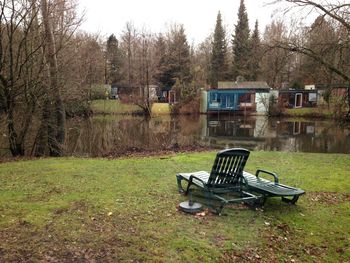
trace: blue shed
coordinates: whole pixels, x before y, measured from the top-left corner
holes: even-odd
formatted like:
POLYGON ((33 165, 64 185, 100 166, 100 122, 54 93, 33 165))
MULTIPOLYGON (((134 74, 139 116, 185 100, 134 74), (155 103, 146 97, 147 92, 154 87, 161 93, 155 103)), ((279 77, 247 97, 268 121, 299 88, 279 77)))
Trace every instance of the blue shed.
POLYGON ((215 111, 256 111, 257 105, 257 100, 256 93, 269 93, 270 89, 266 82, 253 81, 255 82, 218 82, 218 88, 207 91, 207 103, 206 112, 215 111))
POLYGON ((207 108, 209 111, 212 110, 230 110, 234 111, 239 110, 240 103, 239 102, 243 100, 246 101, 249 93, 248 90, 223 90, 215 89, 217 90, 212 90, 208 91, 208 102, 207 108))

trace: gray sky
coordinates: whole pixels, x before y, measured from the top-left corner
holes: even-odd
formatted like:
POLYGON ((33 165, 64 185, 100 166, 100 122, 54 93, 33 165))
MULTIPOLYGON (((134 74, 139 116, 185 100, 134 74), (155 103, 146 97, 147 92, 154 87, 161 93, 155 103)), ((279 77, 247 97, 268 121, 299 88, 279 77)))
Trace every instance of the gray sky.
MULTIPOLYGON (((174 1, 164 0, 129 0, 125 1, 107 0, 79 0, 79 6, 80 10, 85 10, 85 21, 81 28, 86 31, 98 33, 105 35, 114 34, 119 36, 128 21, 132 21, 137 28, 144 27, 154 33, 165 32, 168 25, 172 23, 180 23, 184 24, 189 42, 193 42, 197 44, 203 41, 214 29, 217 13, 220 9, 223 19, 223 23, 227 26, 228 32, 232 33, 237 20, 237 16, 240 0, 178 0, 174 1)), ((276 6, 265 6, 266 0, 245 0, 251 30, 253 27, 256 19, 258 19, 260 31, 263 32, 265 25, 270 22, 276 6)))

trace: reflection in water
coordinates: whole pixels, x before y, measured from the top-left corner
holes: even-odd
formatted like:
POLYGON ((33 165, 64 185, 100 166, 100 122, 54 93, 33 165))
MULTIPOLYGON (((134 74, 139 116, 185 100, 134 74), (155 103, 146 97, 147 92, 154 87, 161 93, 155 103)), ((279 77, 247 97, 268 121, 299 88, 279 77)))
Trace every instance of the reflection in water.
POLYGON ((125 116, 100 116, 93 118, 70 125, 67 138, 67 150, 70 155, 89 156, 101 156, 112 155, 132 150, 160 150, 177 148, 183 146, 195 145, 200 131, 200 124, 197 118, 190 117, 184 118, 172 118, 168 116, 157 118, 147 119, 139 117, 125 116))
POLYGON ((277 119, 261 117, 231 117, 221 118, 206 116, 195 117, 179 116, 173 118, 169 116, 147 119, 138 117, 124 116, 117 117, 113 116, 100 116, 71 125, 68 134, 67 150, 69 154, 84 156, 101 156, 123 152, 131 149, 148 150, 159 150, 198 145, 214 148, 243 147, 251 150, 319 152, 344 153, 350 153, 350 127, 339 127, 335 123, 326 121, 315 121, 299 122, 286 119, 277 119))
MULTIPOLYGON (((251 150, 316 152, 339 153, 350 153, 350 124, 342 128, 334 122, 317 120, 309 121, 294 121, 290 119, 281 119, 261 117, 252 117, 246 118, 242 116, 235 117, 199 116, 178 116, 174 117, 166 116, 151 119, 129 116, 96 116, 89 119, 72 119, 67 122, 67 141, 66 145, 67 155, 86 156, 98 156, 119 155, 126 151, 134 150, 155 150, 176 149, 191 146, 202 146, 219 149, 233 147, 243 147, 251 150)), ((4 155, 8 148, 5 125, 0 126, 0 154, 4 155)), ((28 136, 27 153, 32 147, 32 138, 36 136, 28 136)))
POLYGON ((242 117, 234 118, 223 118, 211 120, 209 116, 205 127, 203 127, 201 137, 207 146, 222 148, 235 147, 243 147, 254 150, 305 152, 349 153, 350 153, 350 127, 339 127, 336 123, 328 121, 292 121, 289 119, 282 119, 259 117, 254 117, 246 118, 242 117))

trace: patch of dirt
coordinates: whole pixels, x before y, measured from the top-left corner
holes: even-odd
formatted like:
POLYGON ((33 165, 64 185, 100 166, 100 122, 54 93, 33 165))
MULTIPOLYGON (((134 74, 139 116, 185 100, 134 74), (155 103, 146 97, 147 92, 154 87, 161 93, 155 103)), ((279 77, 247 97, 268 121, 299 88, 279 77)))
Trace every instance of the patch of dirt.
MULTIPOLYGON (((17 162, 21 161, 25 161, 38 160, 43 158, 39 157, 41 158, 37 157, 24 156, 22 157, 0 157, 0 164, 2 163, 17 162)), ((1 263, 1 260, 0 262, 1 263)))
MULTIPOLYGON (((211 151, 214 149, 209 147, 204 147, 199 145, 181 146, 176 143, 169 148, 159 149, 144 149, 135 147, 131 147, 124 150, 115 151, 110 152, 101 156, 91 156, 91 158, 96 158, 101 157, 111 159, 115 159, 129 157, 129 158, 136 157, 149 157, 154 156, 173 155, 179 153, 185 153, 204 152, 211 151)), ((0 163, 4 163, 24 161, 28 161, 44 159, 47 157, 35 157, 25 156, 23 157, 0 157, 0 163)))
POLYGON ((61 195, 63 191, 56 187, 51 187, 53 188, 48 189, 42 193, 38 195, 28 194, 26 198, 26 201, 33 202, 38 202, 47 201, 54 195, 61 195))
POLYGON ((272 249, 268 250, 265 250, 257 248, 246 248, 245 250, 241 251, 234 251, 231 253, 224 253, 223 257, 223 261, 226 262, 252 262, 265 263, 272 262, 270 263, 278 262, 278 260, 273 250, 272 249))
MULTIPOLYGON (((0 263, 5 262, 108 262, 120 262, 121 252, 134 244, 120 238, 123 236, 138 234, 136 232, 130 233, 123 220, 114 220, 106 215, 98 214, 93 218, 85 218, 81 217, 81 233, 78 235, 70 235, 70 230, 69 221, 66 225, 56 224, 57 218, 54 219, 43 228, 39 228, 23 220, 20 220, 9 227, 0 229, 0 263)), ((68 210, 72 209, 85 210, 87 205, 82 202, 74 202, 68 210)), ((58 217, 67 211, 56 211, 55 217, 58 217)), ((77 229, 73 227, 71 230, 76 233, 77 229)))
POLYGON ((300 234, 285 223, 276 224, 265 222, 266 227, 259 235, 266 241, 264 246, 258 245, 254 247, 248 244, 246 248, 242 250, 226 251, 223 256, 223 261, 228 262, 256 262, 263 263, 272 262, 272 263, 281 261, 281 255, 284 259, 283 262, 300 262, 300 258, 307 255, 316 262, 322 261, 326 257, 328 249, 326 246, 307 246, 294 238, 300 234))
POLYGON ((307 194, 308 198, 313 202, 330 205, 334 205, 339 204, 346 202, 350 202, 350 195, 342 194, 343 193, 327 192, 312 192, 307 194))
POLYGON ((182 153, 203 152, 212 150, 211 148, 194 145, 192 146, 179 146, 178 144, 174 144, 171 148, 165 149, 150 150, 142 149, 134 147, 126 149, 125 151, 111 152, 102 156, 103 157, 111 159, 129 157, 146 157, 151 156, 172 155, 178 153, 182 153))

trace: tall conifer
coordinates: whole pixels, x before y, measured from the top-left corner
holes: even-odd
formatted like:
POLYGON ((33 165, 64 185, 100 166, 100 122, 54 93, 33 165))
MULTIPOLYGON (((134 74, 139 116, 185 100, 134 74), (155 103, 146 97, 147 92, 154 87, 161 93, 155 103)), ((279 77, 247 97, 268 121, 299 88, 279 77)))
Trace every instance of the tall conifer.
POLYGON ((210 71, 210 81, 211 87, 217 87, 219 81, 226 80, 228 71, 227 59, 227 47, 225 31, 222 25, 222 20, 220 11, 218 12, 215 29, 214 33, 214 37, 212 45, 212 49, 210 71))
POLYGON ((173 25, 170 30, 167 36, 166 43, 167 47, 162 61, 163 69, 162 71, 163 77, 160 81, 164 86, 172 87, 175 83, 177 78, 183 84, 190 83, 192 79, 190 69, 191 60, 190 59, 190 47, 187 41, 187 39, 183 25, 173 25))
POLYGON ((256 19, 255 27, 252 35, 250 41, 250 51, 251 53, 249 63, 249 79, 255 81, 258 79, 260 72, 260 63, 262 54, 261 47, 261 42, 259 30, 258 26, 258 22, 256 19))
POLYGON ((107 76, 108 82, 109 84, 113 84, 118 83, 121 79, 121 69, 122 61, 121 52, 119 49, 119 43, 117 39, 114 34, 113 34, 108 37, 107 44, 107 50, 106 54, 107 62, 107 76))
POLYGON ((248 16, 246 10, 245 3, 244 5, 244 0, 241 0, 238 15, 238 21, 235 27, 235 34, 232 41, 233 47, 233 76, 236 77, 241 76, 247 79, 249 78, 249 64, 248 60, 250 55, 250 48, 249 41, 250 33, 248 21, 248 16))

